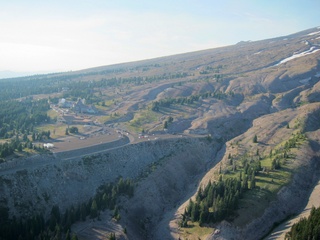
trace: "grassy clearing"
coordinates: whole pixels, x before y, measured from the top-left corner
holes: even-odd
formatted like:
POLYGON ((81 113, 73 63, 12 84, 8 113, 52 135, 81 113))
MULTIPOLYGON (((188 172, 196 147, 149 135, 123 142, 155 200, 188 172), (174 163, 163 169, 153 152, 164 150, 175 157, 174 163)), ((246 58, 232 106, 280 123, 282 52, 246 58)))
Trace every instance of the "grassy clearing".
POLYGON ((108 107, 110 107, 114 105, 114 100, 106 100, 105 102, 105 106, 108 107))
POLYGON ((95 105, 96 108, 100 111, 105 111, 109 109, 108 107, 99 105, 95 105))
POLYGON ((204 226, 200 227, 198 223, 189 221, 188 224, 191 227, 185 228, 181 228, 180 231, 181 232, 180 237, 182 237, 182 239, 194 240, 205 239, 213 232, 213 228, 209 226, 208 227, 204 226))
POLYGON ((193 112, 199 105, 196 103, 192 103, 194 104, 188 104, 183 105, 177 104, 172 105, 168 108, 161 107, 160 112, 162 111, 164 113, 168 115, 173 114, 179 115, 179 117, 188 118, 190 117, 190 112, 193 112))
POLYGON ((111 120, 115 119, 115 118, 109 115, 107 116, 101 116, 97 117, 97 119, 100 123, 104 123, 111 120))
POLYGON ((259 171, 255 178, 256 180, 256 188, 245 193, 243 199, 241 199, 237 213, 237 217, 234 219, 234 223, 239 226, 244 226, 252 220, 252 219, 260 217, 269 205, 276 197, 277 192, 284 186, 290 183, 293 173, 295 170, 294 163, 296 155, 295 153, 299 148, 300 145, 306 140, 303 134, 296 132, 288 139, 283 141, 275 147, 273 153, 267 156, 263 157, 261 161, 260 161, 263 171, 259 171), (273 160, 278 159, 280 163, 280 167, 278 169, 274 169, 274 165, 273 160))
MULTIPOLYGON (((63 124, 63 125, 50 124, 46 124, 46 125, 39 126, 35 129, 39 132, 46 131, 50 131, 50 137, 53 139, 61 137, 65 137, 66 135, 65 136, 67 125, 63 124)), ((71 125, 78 128, 79 132, 79 133, 83 133, 87 131, 84 129, 84 125, 71 125)))
POLYGON ((291 181, 292 173, 292 169, 284 167, 279 170, 275 170, 268 172, 259 172, 256 177, 256 188, 246 192, 243 197, 240 201, 236 216, 234 219, 234 223, 238 226, 243 227, 253 219, 261 216, 272 200, 276 199, 276 195, 282 186, 287 185, 291 181))
POLYGON ((65 136, 65 131, 67 127, 66 125, 65 125, 48 124, 44 125, 43 125, 36 127, 36 130, 39 132, 46 131, 50 131, 50 137, 52 138, 56 138, 60 137, 65 136))
POLYGON ((135 114, 133 119, 131 120, 129 125, 132 126, 130 127, 139 131, 140 129, 144 128, 146 129, 148 124, 154 124, 158 122, 159 122, 159 118, 161 117, 161 114, 158 113, 148 109, 144 110, 143 110, 135 114))
POLYGON ((242 199, 240 199, 239 206, 240 206, 238 210, 237 209, 236 214, 232 220, 236 226, 243 227, 255 218, 257 218, 261 216, 270 202, 276 195, 270 191, 266 189, 256 188, 256 189, 248 191, 245 193, 242 199))
POLYGON ((52 119, 54 119, 58 117, 59 115, 57 112, 51 109, 47 112, 47 115, 52 119))

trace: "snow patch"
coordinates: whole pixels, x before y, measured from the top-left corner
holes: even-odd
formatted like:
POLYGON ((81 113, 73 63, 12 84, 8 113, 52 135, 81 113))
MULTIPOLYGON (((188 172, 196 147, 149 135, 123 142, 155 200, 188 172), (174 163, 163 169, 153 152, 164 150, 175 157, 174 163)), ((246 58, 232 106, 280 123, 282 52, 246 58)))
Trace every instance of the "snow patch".
POLYGON ((312 46, 309 50, 299 53, 295 53, 290 57, 286 58, 282 60, 278 63, 275 65, 273 66, 277 66, 281 64, 285 63, 294 59, 309 55, 317 52, 320 51, 320 49, 315 49, 317 48, 313 46, 313 48, 312 46))
POLYGON ((254 53, 254 55, 257 55, 261 53, 263 51, 259 51, 259 52, 254 53))
POLYGON ((306 35, 309 36, 320 34, 320 31, 316 31, 318 32, 313 32, 306 35))

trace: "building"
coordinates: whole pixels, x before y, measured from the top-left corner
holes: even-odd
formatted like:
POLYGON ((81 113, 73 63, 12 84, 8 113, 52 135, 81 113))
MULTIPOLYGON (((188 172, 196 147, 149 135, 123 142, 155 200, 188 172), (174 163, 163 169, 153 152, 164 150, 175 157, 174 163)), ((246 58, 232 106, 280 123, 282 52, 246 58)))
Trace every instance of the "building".
POLYGON ((58 106, 61 108, 69 108, 78 113, 94 114, 98 113, 98 110, 92 105, 86 105, 85 103, 85 99, 80 99, 80 98, 75 102, 65 100, 67 99, 61 98, 63 99, 59 99, 59 101, 58 106))
POLYGON ((95 107, 91 105, 87 105, 85 104, 85 100, 79 98, 77 102, 73 104, 73 107, 72 108, 75 112, 82 113, 94 114, 98 112, 96 108, 95 107))
POLYGON ((59 99, 59 101, 58 106, 62 108, 72 108, 72 107, 74 103, 70 101, 65 100, 67 99, 61 98, 63 99, 59 99))
POLYGON ((49 149, 54 147, 54 144, 50 143, 46 143, 42 145, 44 146, 42 147, 49 149))

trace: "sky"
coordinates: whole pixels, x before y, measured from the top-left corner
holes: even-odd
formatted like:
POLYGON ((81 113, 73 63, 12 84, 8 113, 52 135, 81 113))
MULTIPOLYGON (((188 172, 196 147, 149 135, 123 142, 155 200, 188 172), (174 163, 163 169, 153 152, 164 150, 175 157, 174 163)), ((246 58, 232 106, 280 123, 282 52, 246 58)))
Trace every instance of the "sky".
POLYGON ((203 0, 130 0, 50 0, 46 1, 34 0, 12 0, 0 2, 0 73, 7 71, 24 73, 37 73, 71 71, 100 66, 164 56, 218 47, 235 44, 240 41, 259 40, 286 35, 307 29, 320 26, 320 0, 314 0, 203 0))

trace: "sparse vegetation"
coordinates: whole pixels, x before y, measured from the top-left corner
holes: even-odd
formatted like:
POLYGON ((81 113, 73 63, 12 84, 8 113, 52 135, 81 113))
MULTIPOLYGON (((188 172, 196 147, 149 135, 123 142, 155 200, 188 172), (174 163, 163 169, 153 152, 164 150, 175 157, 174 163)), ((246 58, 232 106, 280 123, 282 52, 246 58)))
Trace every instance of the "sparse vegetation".
MULTIPOLYGON (((237 211, 239 207, 246 208, 247 202, 251 202, 257 194, 268 200, 267 204, 272 200, 279 189, 290 182, 292 172, 290 169, 289 161, 294 161, 294 155, 291 154, 291 149, 296 148, 306 140, 305 135, 298 131, 291 136, 288 140, 283 142, 277 147, 270 151, 269 155, 261 156, 258 150, 253 154, 248 152, 242 156, 236 156, 229 154, 228 159, 229 164, 226 168, 222 169, 220 164, 218 175, 219 173, 218 181, 213 182, 209 181, 208 185, 200 187, 195 197, 195 200, 190 200, 188 205, 183 214, 180 224, 181 228, 190 228, 190 222, 198 222, 200 227, 210 223, 214 223, 226 219, 230 221, 237 218, 237 211)), ((255 216, 263 213, 254 213, 255 216)), ((241 224, 245 224, 243 219, 241 224)), ((262 202, 253 204, 262 204, 262 202)))
MULTIPOLYGON (((75 138, 85 145, 87 140, 95 137, 96 131, 107 135, 107 128, 121 132, 127 130, 132 143, 149 140, 136 137, 140 132, 146 135, 157 134, 161 137, 191 137, 195 134, 202 134, 206 140, 202 142, 218 148, 240 134, 244 133, 226 149, 225 162, 217 164, 216 173, 206 185, 201 185, 182 215, 180 225, 186 239, 190 234, 195 238, 209 234, 213 223, 226 219, 240 227, 261 216, 282 186, 288 185, 301 164, 297 159, 300 146, 311 145, 305 157, 313 156, 318 149, 319 109, 318 77, 314 75, 319 67, 318 55, 311 54, 282 65, 273 66, 293 53, 301 51, 301 39, 311 45, 319 44, 317 38, 305 33, 290 36, 284 45, 280 39, 261 41, 171 57, 163 57, 158 64, 156 59, 141 62, 102 67, 84 71, 42 75, 0 80, 0 163, 15 172, 16 157, 48 151, 41 146, 45 142, 59 142, 61 138, 71 139, 75 138), (81 99, 99 109, 99 113, 91 114, 56 106, 61 98, 71 102, 81 99), (298 80, 308 75, 311 79, 307 84, 298 80)), ((6 203, 0 202, 0 235, 5 239, 60 238, 77 239, 70 231, 70 227, 76 220, 99 219, 102 210, 111 209, 113 221, 119 223, 127 220, 122 207, 117 199, 120 195, 133 196, 133 181, 120 179, 118 183, 102 186, 91 199, 77 206, 70 206, 65 213, 60 213, 59 207, 53 206, 48 222, 40 213, 25 220, 9 219, 6 203)), ((137 178, 143 181, 164 163, 169 155, 148 165, 137 178)), ((77 166, 91 171, 96 159, 101 165, 104 159, 97 159, 95 155, 87 155, 77 166)), ((55 201, 47 189, 45 193, 39 195, 35 199, 48 205, 55 201)), ((176 206, 177 202, 165 201, 167 196, 163 195, 165 207, 157 212, 160 217, 168 207, 176 206)), ((145 234, 149 223, 155 219, 141 219, 141 228, 145 234)), ((301 225, 297 225, 288 237, 297 236, 301 225)), ((27 173, 19 168, 16 175, 23 178, 27 173)), ((28 209, 29 203, 21 197, 21 205, 28 209)), ((116 233, 111 233, 109 239, 116 238, 116 233)), ((177 169, 165 174, 177 174, 177 169)), ((200 175, 194 177, 196 185, 200 175)), ((8 181, 1 177, 1 182, 8 181)))
MULTIPOLYGON (((120 219, 119 206, 117 206, 117 199, 122 195, 133 196, 133 183, 130 179, 124 180, 121 177, 117 183, 108 183, 99 187, 95 196, 88 201, 78 205, 76 207, 72 206, 66 209, 65 213, 63 215, 58 205, 53 206, 48 220, 45 219, 42 213, 34 214, 30 219, 21 219, 19 220, 15 218, 11 219, 9 217, 9 209, 0 207, 0 238, 9 240, 12 239, 64 239, 70 238, 70 226, 77 221, 84 221, 89 215, 91 219, 99 216, 101 211, 108 209, 114 209, 114 217, 118 220, 120 219)), ((77 239, 77 235, 73 234, 72 239, 77 239)))

